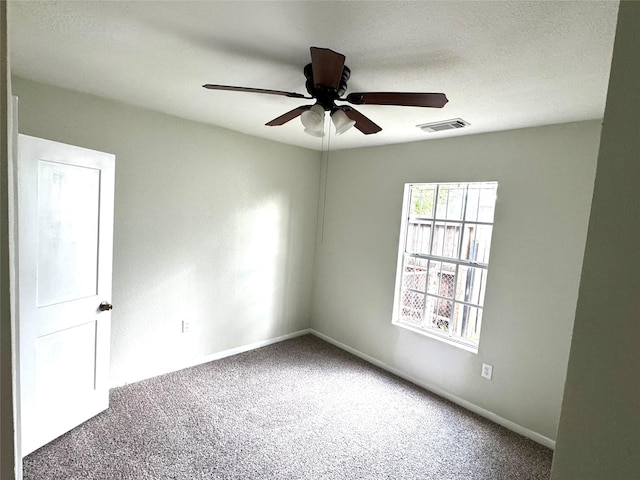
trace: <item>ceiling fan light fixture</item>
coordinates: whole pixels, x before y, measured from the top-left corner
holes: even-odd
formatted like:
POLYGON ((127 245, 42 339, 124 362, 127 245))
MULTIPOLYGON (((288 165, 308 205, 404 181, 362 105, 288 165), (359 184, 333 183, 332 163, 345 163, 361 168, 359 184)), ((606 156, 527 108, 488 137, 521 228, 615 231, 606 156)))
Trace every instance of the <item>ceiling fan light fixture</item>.
POLYGON ((306 111, 301 114, 301 121, 305 128, 305 130, 321 130, 324 125, 324 108, 318 104, 314 104, 310 109, 306 111))
POLYGON ((331 118, 336 130, 336 135, 340 135, 344 133, 354 126, 356 122, 348 117, 343 110, 338 109, 331 113, 331 118))

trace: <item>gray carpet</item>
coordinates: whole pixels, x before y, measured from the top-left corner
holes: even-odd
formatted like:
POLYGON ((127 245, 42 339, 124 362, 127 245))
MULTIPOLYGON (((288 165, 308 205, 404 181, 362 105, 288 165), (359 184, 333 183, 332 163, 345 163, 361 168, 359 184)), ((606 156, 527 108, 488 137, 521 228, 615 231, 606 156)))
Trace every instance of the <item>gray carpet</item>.
POLYGON ((247 479, 467 479, 549 479, 552 451, 377 368, 314 337, 304 336, 260 349, 112 390, 110 409, 24 458, 25 480, 126 479, 247 479))

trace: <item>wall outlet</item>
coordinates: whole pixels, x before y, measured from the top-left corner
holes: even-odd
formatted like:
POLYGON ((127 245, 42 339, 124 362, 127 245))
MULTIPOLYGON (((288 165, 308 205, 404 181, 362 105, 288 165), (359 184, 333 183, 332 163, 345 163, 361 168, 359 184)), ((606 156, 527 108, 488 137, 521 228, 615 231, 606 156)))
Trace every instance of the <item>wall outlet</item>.
POLYGON ((187 333, 191 332, 192 327, 192 323, 188 320, 182 320, 182 333, 187 333))
POLYGON ((485 379, 491 380, 492 376, 493 366, 489 364, 483 363, 482 366, 482 371, 481 373, 482 377, 487 378, 485 379))

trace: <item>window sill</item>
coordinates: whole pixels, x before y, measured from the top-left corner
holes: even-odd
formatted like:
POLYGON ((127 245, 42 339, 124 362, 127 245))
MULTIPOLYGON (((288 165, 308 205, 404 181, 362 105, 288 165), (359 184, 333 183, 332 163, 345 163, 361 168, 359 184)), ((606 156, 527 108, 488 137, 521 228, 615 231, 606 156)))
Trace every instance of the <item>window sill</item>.
POLYGON ((416 327, 410 324, 394 320, 391 324, 416 333, 439 341, 472 353, 477 355, 478 351, 478 346, 473 345, 452 339, 451 337, 430 332, 416 327))

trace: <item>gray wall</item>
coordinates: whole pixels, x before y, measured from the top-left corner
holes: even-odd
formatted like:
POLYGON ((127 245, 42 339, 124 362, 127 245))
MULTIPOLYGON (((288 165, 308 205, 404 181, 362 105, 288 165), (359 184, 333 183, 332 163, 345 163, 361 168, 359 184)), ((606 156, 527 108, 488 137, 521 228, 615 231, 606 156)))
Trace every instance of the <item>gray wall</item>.
POLYGON ((262 341, 308 328, 310 317, 320 163, 318 152, 280 144, 74 92, 15 78, 12 91, 19 96, 19 132, 116 154, 116 190, 114 238, 112 356, 111 384, 119 385, 179 368, 216 352, 262 341), (192 333, 181 334, 182 319, 193 321, 192 333))
MULTIPOLYGON (((574 307, 586 221, 599 132, 596 122, 590 122, 372 150, 333 153, 329 163, 327 209, 317 277, 314 327, 412 375, 549 436, 554 437, 559 393, 564 375, 574 307), (401 193, 400 184, 406 181, 495 180, 501 181, 481 352, 475 356, 391 326, 390 319, 401 193), (495 364, 494 380, 488 383, 478 377, 482 360, 495 364), (551 251, 554 235, 566 241, 555 244, 563 254, 551 251), (536 259, 560 260, 560 268, 536 259), (351 202, 343 204, 350 215, 339 212, 340 200, 351 202), (495 247, 500 244, 508 250, 499 255, 495 247), (542 212, 542 217, 527 218, 531 213, 542 212), (561 194, 563 181, 570 197, 561 194), (546 236, 538 228, 546 225, 546 236), (517 273, 525 266, 527 275, 517 273)), ((14 86, 26 105, 21 119, 27 133, 118 153, 118 170, 116 223, 116 262, 114 327, 120 332, 114 342, 114 383, 127 381, 127 367, 139 360, 145 365, 130 376, 153 374, 159 368, 151 364, 167 353, 168 332, 175 334, 178 314, 159 308, 177 302, 175 292, 185 290, 169 275, 167 287, 147 285, 148 275, 176 272, 176 258, 163 265, 164 255, 205 243, 195 227, 211 220, 205 208, 195 208, 208 188, 213 200, 230 202, 231 189, 217 180, 216 170, 229 171, 222 158, 254 168, 260 160, 301 163, 299 178, 318 177, 318 154, 281 146, 66 91, 18 80, 14 86), (182 166, 208 167, 207 159, 214 163, 203 180, 183 177, 182 166), (190 212, 202 218, 164 220, 167 210, 172 214, 190 212), (186 195, 172 191, 172 170, 186 195), (162 241, 165 234, 178 241, 174 249, 162 241), (129 247, 137 256, 125 254, 129 247), (134 349, 143 349, 139 359, 134 349)), ((591 221, 553 475, 555 479, 624 478, 638 474, 638 355, 634 340, 638 338, 638 180, 638 57, 640 6, 622 3, 591 221), (628 282, 609 281, 620 273, 628 282), (617 238, 610 235, 612 228, 621 233, 617 238), (601 328, 603 318, 611 328, 601 328)), ((8 314, 6 203, 1 203, 0 276, 2 344, 2 478, 10 478, 11 409, 4 398, 9 380, 6 369, 8 314)), ((300 280, 303 285, 270 296, 274 305, 304 312, 310 295, 308 258, 314 228, 298 216, 297 223, 304 244, 286 268, 290 282, 300 280), (295 307, 297 294, 304 304, 295 307)), ((215 338, 205 313, 193 356, 257 339, 261 336, 215 338)), ((223 241, 247 231, 217 224, 202 234, 208 239, 223 241)), ((190 287, 204 281, 207 295, 230 288, 197 273, 184 277, 190 287)), ((303 200, 303 209, 314 210, 313 192, 303 194, 284 181, 293 191, 290 197, 303 200)), ((283 315, 275 334, 301 327, 292 316, 283 315)), ((7 150, 2 143, 1 167, 6 172, 7 150)), ((266 183, 277 191, 278 181, 268 174, 266 183)), ((189 359, 183 350, 171 363, 189 359)), ((242 271, 220 271, 241 278, 242 271)), ((252 177, 246 185, 265 185, 252 177)), ((217 254, 219 266, 232 268, 217 254)), ((0 137, 6 134, 4 110, 0 137)), ((0 2, 0 20, 4 20, 4 2, 0 2)), ((241 325, 252 324, 240 313, 241 325)), ((8 63, 2 48, 2 69, 8 63)), ((221 302, 231 311, 232 302, 221 302)), ((4 88, 0 100, 6 106, 4 88)))
POLYGON ((22 79, 14 79, 14 92, 20 96, 21 132, 116 154, 116 186, 112 362, 113 386, 172 370, 221 351, 311 327, 380 361, 432 388, 488 411, 553 443, 556 435, 587 226, 601 123, 593 121, 454 138, 395 146, 332 152, 323 173, 319 153, 271 142, 22 79), (390 325, 403 184, 408 182, 499 180, 500 185, 480 353, 476 355, 390 325), (315 248, 319 180, 326 174, 326 195, 315 248), (486 381, 479 375, 481 362, 494 364, 494 380, 486 381), (195 320, 194 333, 180 334, 181 319, 195 320))
POLYGON ((552 441, 556 436, 587 227, 601 123, 593 121, 454 138, 394 146, 333 152, 328 160, 324 225, 317 251, 316 283, 314 289, 313 328, 328 336, 378 360, 434 390, 471 403, 552 441), (392 325, 391 321, 403 188, 405 182, 491 181, 496 179, 499 184, 482 333, 477 355, 392 325), (494 365, 492 382, 480 377, 482 361, 494 365))
POLYGON ((640 352, 640 214, 640 140, 638 122, 640 111, 640 2, 621 2, 604 122, 576 316, 552 479, 623 479, 640 478, 640 352))

